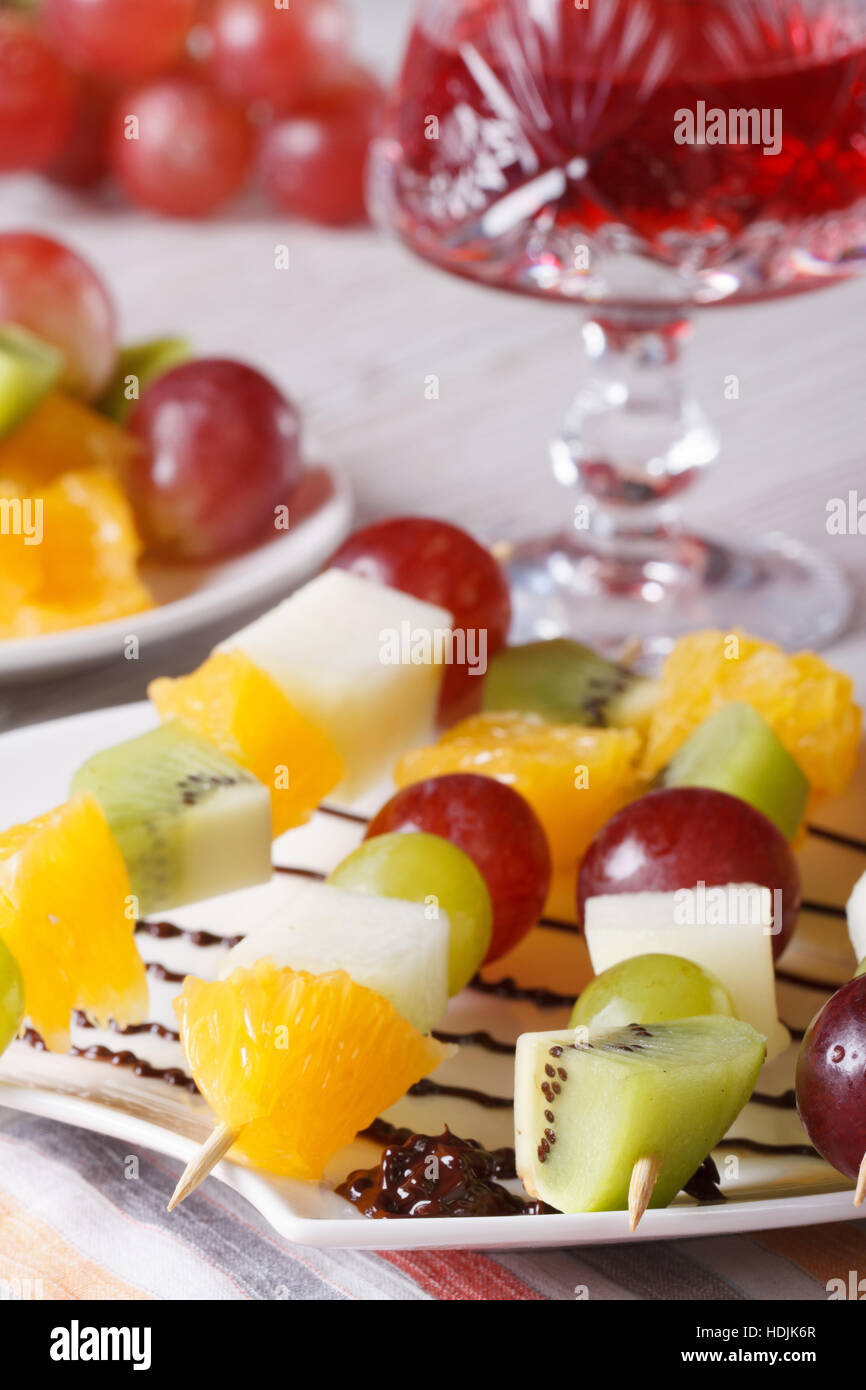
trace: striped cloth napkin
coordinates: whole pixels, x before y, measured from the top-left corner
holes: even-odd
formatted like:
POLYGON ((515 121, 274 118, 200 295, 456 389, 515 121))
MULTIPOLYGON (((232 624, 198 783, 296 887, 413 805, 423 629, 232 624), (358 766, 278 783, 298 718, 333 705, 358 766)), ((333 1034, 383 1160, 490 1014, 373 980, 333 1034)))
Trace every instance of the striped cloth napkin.
POLYGON ((493 1254, 469 1251, 370 1252, 310 1249, 288 1245, 245 1201, 225 1185, 211 1179, 170 1217, 164 1208, 182 1165, 148 1152, 133 1154, 120 1142, 15 1111, 0 1109, 0 1299, 27 1297, 51 1300, 537 1300, 826 1300, 828 1280, 866 1277, 866 1221, 728 1237, 493 1254))

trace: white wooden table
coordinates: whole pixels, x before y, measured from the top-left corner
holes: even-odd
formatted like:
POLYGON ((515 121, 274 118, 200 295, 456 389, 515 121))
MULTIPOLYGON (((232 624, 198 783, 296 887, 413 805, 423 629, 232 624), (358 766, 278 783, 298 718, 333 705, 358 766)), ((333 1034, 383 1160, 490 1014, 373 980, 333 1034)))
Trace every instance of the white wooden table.
MULTIPOLYGON (((117 297, 126 339, 182 331, 204 352, 247 358, 275 377, 297 399, 324 458, 344 468, 354 481, 360 520, 398 511, 438 514, 471 526, 489 540, 557 527, 573 504, 551 478, 545 447, 575 389, 580 356, 577 311, 494 293, 440 274, 374 232, 327 232, 243 208, 211 223, 179 224, 58 194, 34 179, 0 182, 0 227, 27 226, 67 239, 100 266, 117 297), (274 247, 290 247, 290 270, 274 269, 274 247), (433 373, 441 380, 439 400, 425 399, 425 379, 433 373)), ((826 503, 855 489, 866 498, 866 282, 765 306, 702 313, 688 368, 695 388, 723 437, 723 457, 685 503, 690 521, 724 538, 778 528, 835 558, 848 572, 858 596, 851 630, 831 651, 866 691, 866 537, 829 537, 826 528, 826 503), (740 378, 739 400, 725 400, 724 380, 732 372, 740 378)), ((122 662, 38 687, 0 691, 0 728, 141 697, 152 674, 186 671, 210 650, 215 631, 144 653, 137 664, 122 662)), ((385 70, 394 64, 410 7, 406 0, 357 0, 363 49, 385 70)))

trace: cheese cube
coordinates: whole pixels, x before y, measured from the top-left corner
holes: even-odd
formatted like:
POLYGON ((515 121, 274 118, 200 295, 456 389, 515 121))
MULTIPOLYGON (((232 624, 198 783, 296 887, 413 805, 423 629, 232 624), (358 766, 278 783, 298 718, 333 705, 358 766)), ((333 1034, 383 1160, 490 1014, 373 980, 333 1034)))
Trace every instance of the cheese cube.
POLYGON ((850 939, 858 965, 866 958, 866 871, 856 883, 848 900, 846 909, 848 929, 850 939))
POLYGON ((248 967, 267 957, 278 966, 318 974, 344 969, 352 979, 384 996, 402 1016, 421 1032, 429 1032, 441 1019, 448 1005, 448 963, 450 924, 444 911, 432 920, 423 905, 402 900, 350 892, 331 885, 280 876, 282 880, 268 902, 266 914, 227 956, 222 972, 223 977, 239 966, 248 967))
POLYGON ((239 650, 274 680, 294 707, 328 735, 346 763, 347 774, 334 796, 351 801, 389 775, 402 752, 431 740, 452 619, 447 610, 337 568, 325 572, 220 646, 220 650, 239 650))
POLYGON ((726 893, 733 908, 721 924, 716 913, 706 912, 706 920, 687 920, 680 892, 652 892, 598 896, 588 900, 585 912, 585 934, 593 968, 596 974, 623 960, 646 954, 663 953, 689 960, 714 974, 729 991, 737 1018, 749 1023, 766 1038, 768 1061, 786 1049, 791 1038, 778 1017, 772 949, 772 898, 768 889, 750 885, 725 885, 720 891, 726 893), (756 904, 757 911, 737 910, 738 905, 756 904))

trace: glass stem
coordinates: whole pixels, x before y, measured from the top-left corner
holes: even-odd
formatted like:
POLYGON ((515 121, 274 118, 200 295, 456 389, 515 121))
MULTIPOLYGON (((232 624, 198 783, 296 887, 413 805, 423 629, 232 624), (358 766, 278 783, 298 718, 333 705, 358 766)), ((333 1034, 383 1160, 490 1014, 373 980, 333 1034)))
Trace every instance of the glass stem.
POLYGON ((574 524, 614 568, 618 561, 629 570, 653 561, 681 568, 700 567, 701 557, 683 545, 676 526, 677 498, 718 455, 718 438, 683 385, 680 350, 692 331, 691 323, 678 309, 639 312, 606 310, 585 319, 582 331, 587 367, 561 436, 552 447, 554 470, 559 482, 580 489, 582 500, 575 509, 574 524))

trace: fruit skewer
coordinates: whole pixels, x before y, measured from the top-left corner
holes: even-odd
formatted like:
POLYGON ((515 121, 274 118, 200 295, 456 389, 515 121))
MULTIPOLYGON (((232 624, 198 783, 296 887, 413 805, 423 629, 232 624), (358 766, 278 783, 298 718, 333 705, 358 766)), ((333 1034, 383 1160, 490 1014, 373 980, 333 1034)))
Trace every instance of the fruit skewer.
POLYGON ((633 1233, 640 1222, 650 1202, 660 1172, 661 1164, 659 1157, 644 1157, 637 1160, 633 1168, 629 1186, 628 1201, 629 1231, 633 1233))
POLYGON ((176 1186, 166 1209, 171 1212, 204 1181, 237 1141, 242 1131, 220 1122, 214 1129, 209 1138, 188 1163, 176 1186))
POLYGON ((182 1046, 194 1080, 218 1121, 206 1144, 192 1157, 171 1198, 170 1211, 189 1195, 233 1147, 238 1160, 277 1175, 318 1181, 330 1157, 457 1049, 424 1035, 404 1019, 383 996, 352 980, 344 970, 314 976, 277 965, 265 958, 249 968, 234 969, 228 978, 210 983, 188 976, 175 1003, 182 1046))
POLYGON ((673 1200, 729 1128, 751 1095, 766 1054, 765 1039, 747 1023, 721 1015, 706 1015, 666 1023, 636 1024, 593 1033, 586 1041, 572 1030, 524 1034, 518 1039, 515 1066, 515 1168, 528 1193, 564 1213, 628 1210, 630 1232, 635 1230, 650 1203, 663 1207, 673 1200))

